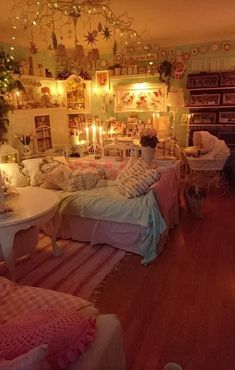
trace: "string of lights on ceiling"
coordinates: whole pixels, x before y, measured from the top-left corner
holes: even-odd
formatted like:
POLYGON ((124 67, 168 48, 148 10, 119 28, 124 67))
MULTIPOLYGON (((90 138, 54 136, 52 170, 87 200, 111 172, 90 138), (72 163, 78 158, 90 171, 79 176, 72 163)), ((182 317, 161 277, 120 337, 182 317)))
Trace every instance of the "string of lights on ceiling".
POLYGON ((142 38, 143 34, 140 34, 133 28, 134 18, 129 16, 126 12, 116 15, 111 8, 110 0, 86 0, 82 1, 74 0, 59 0, 55 1, 45 0, 14 0, 14 4, 10 21, 12 29, 12 41, 11 52, 14 53, 14 45, 17 41, 17 30, 23 30, 30 33, 32 42, 33 42, 35 33, 40 34, 40 38, 44 40, 51 49, 56 49, 58 44, 58 36, 60 36, 65 26, 71 26, 73 30, 75 46, 86 43, 86 46, 94 46, 100 37, 104 40, 113 42, 113 54, 116 54, 118 46, 123 45, 127 48, 134 50, 136 46, 142 47, 147 52, 151 52, 151 44, 144 45, 142 38), (86 35, 77 34, 77 29, 80 22, 83 27, 87 25, 88 30, 86 35))

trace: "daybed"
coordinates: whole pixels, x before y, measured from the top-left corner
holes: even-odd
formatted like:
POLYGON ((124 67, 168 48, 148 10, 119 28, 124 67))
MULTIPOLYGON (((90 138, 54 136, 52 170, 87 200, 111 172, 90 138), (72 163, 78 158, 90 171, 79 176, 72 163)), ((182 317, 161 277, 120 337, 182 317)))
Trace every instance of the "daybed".
MULTIPOLYGON (((161 169, 161 178, 152 185, 146 195, 141 196, 129 199, 119 193, 115 184, 109 184, 109 186, 99 187, 89 190, 83 190, 70 194, 66 193, 60 207, 62 215, 61 230, 61 237, 65 239, 69 238, 80 241, 89 241, 92 245, 105 243, 124 250, 138 254, 143 256, 142 262, 146 264, 154 260, 163 248, 163 240, 167 240, 161 236, 166 237, 168 230, 178 222, 178 179, 177 164, 172 164, 169 168, 161 169), (78 197, 81 203, 76 203, 78 197)), ((35 174, 38 170, 39 164, 42 159, 37 158, 24 161, 25 168, 30 177, 31 185, 38 185, 35 182, 35 174)))
MULTIPOLYGON (((122 330, 119 322, 116 316, 111 314, 104 315, 100 315, 95 307, 89 302, 81 298, 62 293, 40 288, 16 285, 4 278, 0 276, 0 325, 16 320, 25 316, 29 318, 35 311, 46 310, 71 310, 78 312, 81 317, 96 317, 95 340, 88 345, 84 353, 67 368, 67 370, 125 370, 125 357, 123 349, 122 336, 122 330)), ((6 367, 2 367, 0 359, 0 369, 6 369, 6 367)))

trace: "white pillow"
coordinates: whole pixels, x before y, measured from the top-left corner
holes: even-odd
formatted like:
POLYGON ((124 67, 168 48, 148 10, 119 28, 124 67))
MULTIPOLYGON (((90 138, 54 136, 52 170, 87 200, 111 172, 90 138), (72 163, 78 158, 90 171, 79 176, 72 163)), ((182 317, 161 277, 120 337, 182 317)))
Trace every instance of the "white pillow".
MULTIPOLYGON (((27 159, 22 161, 23 165, 24 165, 25 173, 29 178, 30 185, 33 186, 38 186, 39 184, 39 175, 38 177, 39 171, 39 167, 45 157, 37 157, 39 158, 35 158, 27 159)), ((68 163, 65 157, 61 156, 57 156, 59 157, 52 157, 55 159, 67 165, 68 165, 68 163)))
POLYGON ((29 185, 29 181, 27 176, 25 176, 20 170, 20 165, 19 167, 18 163, 1 163, 0 166, 0 170, 6 180, 6 183, 16 187, 22 187, 27 186, 29 185))

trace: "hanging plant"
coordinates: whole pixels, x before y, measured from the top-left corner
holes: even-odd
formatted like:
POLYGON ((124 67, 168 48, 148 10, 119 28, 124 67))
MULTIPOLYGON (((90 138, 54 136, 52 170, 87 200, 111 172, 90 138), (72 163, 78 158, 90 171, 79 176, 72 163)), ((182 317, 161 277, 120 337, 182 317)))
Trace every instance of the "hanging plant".
POLYGON ((159 79, 162 83, 163 81, 167 86, 168 91, 169 91, 170 85, 170 81, 172 70, 172 63, 168 61, 165 60, 165 61, 161 63, 157 69, 158 72, 160 76, 159 75, 159 79))
POLYGON ((5 98, 5 95, 15 89, 18 90, 25 90, 21 82, 13 79, 12 74, 15 73, 19 73, 18 65, 14 62, 12 58, 2 50, 0 50, 0 95, 1 93, 0 100, 0 145, 4 140, 4 135, 7 131, 7 126, 8 122, 7 113, 11 110, 13 110, 13 108, 8 102, 5 98))

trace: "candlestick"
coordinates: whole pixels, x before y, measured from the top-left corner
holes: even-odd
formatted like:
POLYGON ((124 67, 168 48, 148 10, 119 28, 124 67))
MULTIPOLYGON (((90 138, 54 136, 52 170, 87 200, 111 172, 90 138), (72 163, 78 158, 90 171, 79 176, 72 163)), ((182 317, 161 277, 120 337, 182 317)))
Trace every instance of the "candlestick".
POLYGON ((85 127, 86 137, 87 144, 89 147, 89 127, 87 127, 89 126, 85 127))
POLYGON ((100 145, 102 148, 103 144, 103 128, 101 127, 99 127, 99 137, 100 145))

